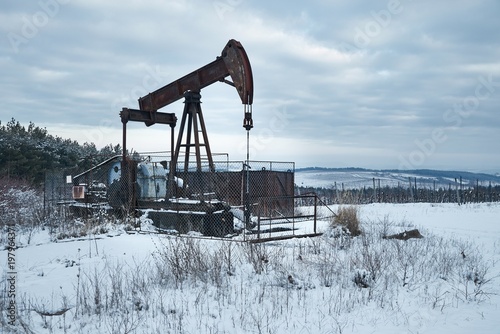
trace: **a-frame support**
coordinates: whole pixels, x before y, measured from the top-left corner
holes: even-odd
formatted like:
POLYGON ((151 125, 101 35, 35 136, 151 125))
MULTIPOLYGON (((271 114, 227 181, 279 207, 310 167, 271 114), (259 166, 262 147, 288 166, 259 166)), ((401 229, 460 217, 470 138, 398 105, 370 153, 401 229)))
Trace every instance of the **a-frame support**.
MULTIPOLYGON (((206 129, 201 108, 201 96, 199 91, 189 91, 184 94, 185 99, 185 103, 176 145, 170 169, 170 173, 176 173, 177 165, 180 157, 184 154, 184 162, 183 171, 185 175, 190 170, 190 160, 193 148, 196 161, 196 172, 201 172, 203 169, 203 163, 208 162, 209 171, 215 171, 212 155, 210 148, 206 129), (206 159, 202 159, 202 148, 204 148, 206 155, 206 159), (187 131, 184 139, 184 131, 187 124, 187 131), (200 137, 200 132, 202 136, 200 137)), ((170 180, 173 180, 173 175, 171 175, 170 180)))

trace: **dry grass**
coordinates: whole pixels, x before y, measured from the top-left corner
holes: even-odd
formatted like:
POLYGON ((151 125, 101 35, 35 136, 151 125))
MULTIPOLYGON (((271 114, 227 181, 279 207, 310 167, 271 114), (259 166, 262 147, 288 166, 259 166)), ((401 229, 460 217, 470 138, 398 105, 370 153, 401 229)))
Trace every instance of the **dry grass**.
POLYGON ((361 234, 360 225, 360 221, 358 215, 358 208, 355 206, 340 206, 336 214, 333 218, 331 222, 332 227, 339 226, 345 227, 349 231, 352 236, 356 236, 361 234))

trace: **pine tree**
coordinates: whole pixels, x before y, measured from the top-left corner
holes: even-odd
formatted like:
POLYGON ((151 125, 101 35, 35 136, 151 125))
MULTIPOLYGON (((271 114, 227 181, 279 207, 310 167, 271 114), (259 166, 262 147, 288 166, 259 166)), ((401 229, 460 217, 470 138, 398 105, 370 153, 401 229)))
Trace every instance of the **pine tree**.
POLYGON ((44 180, 46 172, 55 169, 80 169, 92 166, 110 157, 121 154, 121 146, 109 144, 98 151, 94 143, 86 143, 79 145, 77 141, 51 136, 45 128, 41 128, 30 122, 27 129, 18 122, 13 117, 5 126, 0 122, 0 177, 22 179, 39 186, 44 180))

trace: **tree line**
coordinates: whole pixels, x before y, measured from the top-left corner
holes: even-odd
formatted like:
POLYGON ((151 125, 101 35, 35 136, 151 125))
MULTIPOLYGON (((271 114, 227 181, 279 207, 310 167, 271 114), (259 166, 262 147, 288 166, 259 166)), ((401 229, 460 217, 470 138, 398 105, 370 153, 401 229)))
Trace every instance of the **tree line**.
POLYGON ((98 150, 93 142, 81 144, 73 140, 50 135, 47 130, 36 125, 32 122, 26 127, 13 118, 4 125, 0 120, 0 179, 17 179, 22 180, 34 186, 39 186, 43 184, 46 172, 59 169, 72 170, 78 170, 83 166, 92 166, 104 159, 123 153, 120 144, 114 145, 110 144, 98 150))

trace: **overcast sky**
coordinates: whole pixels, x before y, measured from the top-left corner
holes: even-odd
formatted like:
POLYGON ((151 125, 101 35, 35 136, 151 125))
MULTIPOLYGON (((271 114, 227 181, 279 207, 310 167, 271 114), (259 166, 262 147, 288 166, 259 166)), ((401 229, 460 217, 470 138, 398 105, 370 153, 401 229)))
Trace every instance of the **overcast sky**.
MULTIPOLYGON (((13 117, 25 125, 31 121, 55 135, 101 146, 121 143, 121 124, 119 113, 122 107, 138 108, 138 98, 212 61, 219 55, 229 39, 240 40, 248 55, 253 69, 255 91, 253 109, 254 128, 250 131, 250 159, 294 161, 297 167, 313 166, 416 169, 421 168, 500 172, 500 4, 499 0, 451 1, 339 1, 329 0, 298 1, 202 0, 145 1, 49 0, 31 1, 3 0, 0 4, 0 119, 3 125, 13 117)), ((202 90, 202 107, 212 151, 230 153, 230 160, 244 160, 246 155, 246 132, 243 127, 243 106, 235 89, 223 83, 217 83, 202 90)), ((163 125, 147 127, 140 123, 128 122, 128 147, 140 152, 170 149, 170 128, 163 125)), ((183 104, 181 100, 159 110, 182 115, 183 104)))

